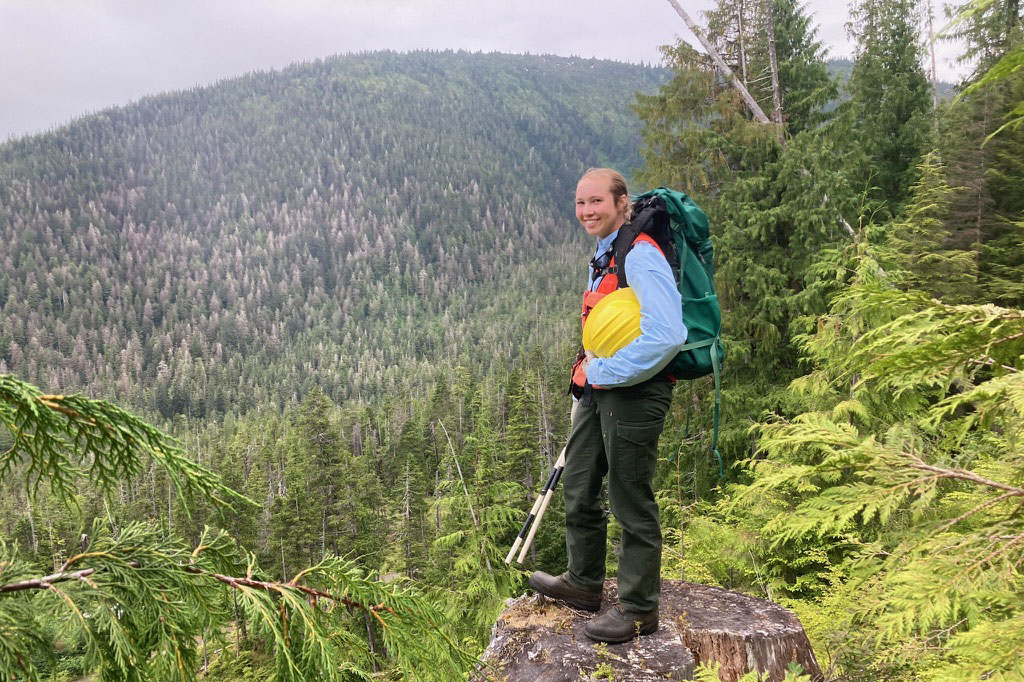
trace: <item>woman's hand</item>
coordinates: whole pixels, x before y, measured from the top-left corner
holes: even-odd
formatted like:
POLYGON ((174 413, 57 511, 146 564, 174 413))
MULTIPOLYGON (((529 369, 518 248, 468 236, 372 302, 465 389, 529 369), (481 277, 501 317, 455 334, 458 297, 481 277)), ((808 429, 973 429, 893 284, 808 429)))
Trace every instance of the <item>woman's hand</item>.
POLYGON ((587 368, 592 360, 597 358, 593 351, 587 350, 585 353, 585 357, 582 364, 582 368, 585 374, 587 368))

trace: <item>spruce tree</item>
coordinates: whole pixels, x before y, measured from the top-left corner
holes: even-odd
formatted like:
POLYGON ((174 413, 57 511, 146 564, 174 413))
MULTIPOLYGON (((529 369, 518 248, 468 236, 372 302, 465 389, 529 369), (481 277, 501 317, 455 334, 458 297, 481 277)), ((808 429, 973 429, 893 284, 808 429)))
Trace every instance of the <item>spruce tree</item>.
POLYGON ((919 178, 910 189, 910 197, 903 217, 886 226, 887 244, 892 250, 886 268, 892 270, 899 269, 903 277, 902 287, 925 292, 948 303, 973 302, 977 297, 978 271, 976 253, 972 250, 951 249, 950 208, 957 191, 946 183, 946 169, 939 160, 937 152, 931 152, 923 158, 918 170, 919 178))
POLYGON ((986 3, 970 3, 962 8, 951 34, 964 42, 966 49, 962 59, 974 68, 949 112, 945 143, 952 179, 967 188, 967 192, 955 202, 953 211, 960 218, 961 242, 979 251, 979 283, 986 299, 1002 305, 1020 306, 1024 303, 1019 282, 1024 280, 1024 243, 1019 226, 1024 219, 1024 189, 1020 180, 1024 175, 1024 73, 1020 68, 1024 63, 1024 10, 1016 0, 986 3))
POLYGON ((431 492, 435 489, 434 471, 427 471, 428 462, 437 461, 439 454, 435 454, 435 449, 438 445, 428 432, 429 426, 423 422, 422 410, 414 410, 414 415, 403 425, 397 445, 396 460, 401 465, 396 478, 392 483, 390 495, 397 507, 394 511, 396 525, 398 529, 398 547, 401 553, 397 564, 408 578, 418 578, 425 569, 428 547, 433 536, 428 518, 431 492))
POLYGON ((774 0, 771 4, 786 132, 792 136, 821 125, 829 118, 828 108, 838 96, 837 82, 829 75, 825 60, 826 51, 817 35, 817 30, 805 4, 783 0, 774 0))
POLYGON ((855 63, 847 86, 851 98, 847 106, 847 113, 857 134, 855 142, 863 154, 863 163, 856 168, 856 178, 867 181, 871 196, 889 216, 897 214, 916 175, 917 164, 925 149, 930 123, 931 98, 929 85, 922 66, 923 47, 919 31, 919 5, 912 0, 860 0, 851 7, 850 34, 856 40, 855 63))
POLYGON ((439 484, 435 504, 440 527, 431 547, 431 567, 436 574, 430 582, 447 596, 446 606, 453 619, 461 619, 468 634, 484 645, 505 600, 521 582, 519 569, 504 563, 505 542, 517 520, 521 487, 514 481, 505 480, 499 467, 498 442, 489 428, 489 420, 483 419, 466 440, 466 446, 460 451, 450 439, 450 433, 442 421, 435 423, 445 439, 444 467, 448 474, 439 484))
MULTIPOLYGON (((719 79, 707 58, 683 43, 665 52, 677 74, 655 95, 638 97, 637 110, 644 124, 646 170, 639 175, 648 184, 675 184, 687 190, 709 214, 716 253, 716 285, 723 308, 723 332, 728 350, 724 413, 754 415, 777 406, 786 383, 799 372, 791 325, 799 316, 824 310, 826 290, 835 283, 835 273, 816 272, 819 250, 848 238, 847 216, 854 213, 855 194, 845 180, 845 147, 830 136, 833 128, 820 125, 834 85, 824 69, 823 53, 803 7, 783 4, 771 5, 776 40, 784 120, 791 128, 787 140, 780 140, 774 128, 754 122, 728 84, 719 79)), ((739 3, 722 1, 711 15, 709 39, 737 57, 734 45, 742 34, 751 74, 768 74, 770 67, 762 20, 744 25, 746 33, 738 32, 739 3)), ((727 419, 720 448, 730 462, 749 450, 750 438, 737 426, 741 421, 727 419)), ((771 102, 771 90, 761 89, 758 96, 763 103, 771 102)), ((709 387, 700 384, 699 394, 706 397, 709 387)))

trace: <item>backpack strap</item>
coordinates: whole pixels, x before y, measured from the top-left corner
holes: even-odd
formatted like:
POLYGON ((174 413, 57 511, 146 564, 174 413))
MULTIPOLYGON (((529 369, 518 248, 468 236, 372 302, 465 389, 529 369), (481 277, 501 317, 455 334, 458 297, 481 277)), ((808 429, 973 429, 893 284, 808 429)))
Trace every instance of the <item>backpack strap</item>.
POLYGON ((620 228, 612 246, 614 264, 605 271, 609 274, 615 274, 617 278, 617 284, 618 288, 624 288, 628 286, 625 268, 625 257, 631 249, 640 232, 635 223, 631 221, 625 224, 620 228))
MULTIPOLYGON (((713 437, 711 450, 717 458, 720 479, 724 477, 724 465, 722 457, 717 448, 719 433, 721 393, 721 367, 716 347, 711 349, 710 354, 713 370, 715 389, 715 399, 713 415, 713 437)), ((696 342, 684 344, 678 352, 710 346, 717 346, 721 341, 717 337, 696 342)), ((687 409, 686 435, 689 433, 689 403, 687 409)), ((691 382, 691 394, 692 392, 692 380, 691 382)))
POLYGON ((664 207, 664 201, 656 196, 638 200, 633 207, 633 217, 620 228, 612 246, 615 265, 607 271, 618 276, 618 288, 628 287, 625 270, 625 259, 640 234, 645 234, 653 239, 666 258, 675 276, 678 269, 675 245, 671 238, 667 212, 664 207))

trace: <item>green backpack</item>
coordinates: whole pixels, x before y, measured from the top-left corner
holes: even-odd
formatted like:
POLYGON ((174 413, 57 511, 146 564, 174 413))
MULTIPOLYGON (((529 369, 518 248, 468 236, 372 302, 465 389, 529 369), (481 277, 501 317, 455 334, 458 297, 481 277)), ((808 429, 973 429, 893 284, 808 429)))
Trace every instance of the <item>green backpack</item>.
MULTIPOLYGON (((687 342, 662 372, 678 379, 694 379, 713 374, 715 386, 714 427, 712 448, 719 462, 720 475, 724 474, 721 457, 717 450, 721 388, 721 375, 724 353, 721 338, 721 310, 714 286, 713 255, 708 217, 687 194, 660 187, 634 198, 632 220, 621 228, 613 246, 615 263, 623 263, 638 234, 645 233, 656 241, 671 265, 681 295, 683 320, 688 332, 687 342)), ((618 286, 627 286, 623 267, 618 286)))

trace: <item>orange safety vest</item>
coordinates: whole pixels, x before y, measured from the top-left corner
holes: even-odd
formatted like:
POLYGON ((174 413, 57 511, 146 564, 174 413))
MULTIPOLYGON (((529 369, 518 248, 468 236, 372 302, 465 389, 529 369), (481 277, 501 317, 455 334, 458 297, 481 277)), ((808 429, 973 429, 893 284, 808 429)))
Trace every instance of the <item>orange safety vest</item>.
MULTIPOLYGON (((588 315, 601 299, 619 288, 618 283, 617 268, 615 268, 614 254, 605 270, 603 277, 597 289, 593 291, 589 289, 584 292, 582 307, 582 325, 585 326, 588 315)), ((585 355, 581 349, 574 364, 572 374, 572 383, 579 387, 583 387, 586 383, 586 374, 582 367, 582 362, 585 355)), ((654 239, 645 233, 639 233, 630 248, 640 241, 644 241, 654 246, 664 257, 664 252, 654 239)))

